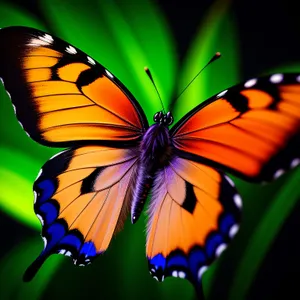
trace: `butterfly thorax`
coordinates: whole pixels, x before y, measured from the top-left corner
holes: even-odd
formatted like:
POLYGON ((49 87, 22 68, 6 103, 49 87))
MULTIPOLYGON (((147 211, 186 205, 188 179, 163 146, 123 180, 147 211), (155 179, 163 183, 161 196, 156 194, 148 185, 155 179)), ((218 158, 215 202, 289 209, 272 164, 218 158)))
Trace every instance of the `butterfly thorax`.
POLYGON ((134 224, 138 219, 141 213, 150 190, 153 184, 155 175, 160 169, 168 165, 172 155, 172 148, 168 125, 159 122, 151 126, 150 126, 144 135, 143 139, 140 145, 140 165, 138 171, 136 184, 135 189, 133 195, 133 199, 131 209, 131 220, 134 224))

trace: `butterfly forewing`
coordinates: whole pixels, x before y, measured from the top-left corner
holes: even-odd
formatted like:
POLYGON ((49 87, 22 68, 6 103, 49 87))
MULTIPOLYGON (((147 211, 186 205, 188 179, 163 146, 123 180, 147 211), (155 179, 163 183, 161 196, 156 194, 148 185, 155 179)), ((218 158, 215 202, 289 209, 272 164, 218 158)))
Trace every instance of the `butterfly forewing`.
POLYGON ((177 155, 196 161, 206 163, 211 166, 225 170, 247 180, 258 182, 268 181, 279 176, 287 170, 300 164, 300 133, 300 78, 298 74, 275 74, 270 76, 257 79, 253 79, 224 91, 196 108, 180 120, 171 130, 177 155))
POLYGON ((16 114, 25 131, 35 140, 42 144, 53 146, 72 146, 80 141, 95 141, 115 145, 133 144, 141 138, 142 134, 148 125, 145 115, 139 104, 125 86, 108 70, 78 49, 59 39, 41 31, 22 27, 11 27, 0 30, 1 43, 0 48, 0 75, 15 107, 16 114))

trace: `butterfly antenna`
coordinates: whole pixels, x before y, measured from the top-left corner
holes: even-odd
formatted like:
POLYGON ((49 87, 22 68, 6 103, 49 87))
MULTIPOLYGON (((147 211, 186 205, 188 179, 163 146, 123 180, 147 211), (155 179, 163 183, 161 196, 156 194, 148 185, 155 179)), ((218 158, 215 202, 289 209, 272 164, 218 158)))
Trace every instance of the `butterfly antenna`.
POLYGON ((177 97, 175 100, 176 101, 186 90, 199 75, 207 66, 216 60, 221 57, 221 53, 219 52, 217 52, 203 68, 198 72, 190 82, 182 91, 177 97))
POLYGON ((165 114, 165 109, 161 98, 159 92, 155 83, 152 76, 150 71, 148 67, 144 67, 144 69, 146 73, 150 79, 153 84, 159 98, 163 109, 163 113, 165 114))

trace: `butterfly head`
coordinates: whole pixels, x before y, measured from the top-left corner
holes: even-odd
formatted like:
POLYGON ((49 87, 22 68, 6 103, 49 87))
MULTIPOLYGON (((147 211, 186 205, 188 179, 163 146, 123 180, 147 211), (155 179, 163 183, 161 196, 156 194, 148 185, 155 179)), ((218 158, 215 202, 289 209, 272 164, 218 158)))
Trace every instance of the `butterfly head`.
POLYGON ((173 123, 174 119, 172 114, 170 113, 172 112, 168 112, 165 114, 161 111, 156 113, 155 114, 153 117, 154 122, 158 124, 162 124, 168 126, 169 126, 173 123))

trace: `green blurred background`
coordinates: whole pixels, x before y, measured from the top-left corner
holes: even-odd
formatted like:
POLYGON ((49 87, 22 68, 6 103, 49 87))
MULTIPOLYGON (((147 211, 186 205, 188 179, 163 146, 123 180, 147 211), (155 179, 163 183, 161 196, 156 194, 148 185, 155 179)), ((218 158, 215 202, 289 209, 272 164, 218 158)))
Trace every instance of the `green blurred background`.
MULTIPOLYGON (((212 1, 206 0, 198 1, 118 0, 76 0, 8 1, 0 0, 0 26, 21 25, 39 28, 64 39, 87 53, 115 74, 132 92, 140 102, 150 121, 160 105, 152 85, 143 70, 144 66, 149 66, 165 105, 171 109, 177 119, 193 107, 219 91, 246 79, 273 72, 300 71, 300 27, 297 4, 290 1, 234 1, 226 0, 212 1), (204 71, 178 101, 172 101, 217 50, 224 56, 204 71)), ((188 282, 177 278, 169 278, 162 284, 153 280, 149 274, 145 257, 145 216, 133 227, 128 221, 123 232, 114 239, 109 250, 89 267, 77 268, 66 258, 57 255, 49 258, 33 282, 25 284, 20 280, 24 271, 42 249, 43 243, 39 235, 41 225, 33 212, 32 185, 40 168, 45 161, 60 150, 43 147, 30 140, 22 130, 15 117, 9 99, 1 85, 0 93, 0 299, 80 299, 84 298, 107 299, 195 299, 194 291, 188 282)), ((249 184, 233 177, 243 198, 243 218, 240 231, 231 245, 203 276, 205 299, 299 299, 300 259, 299 253, 300 205, 300 171, 299 167, 275 182, 265 186, 249 184)))

